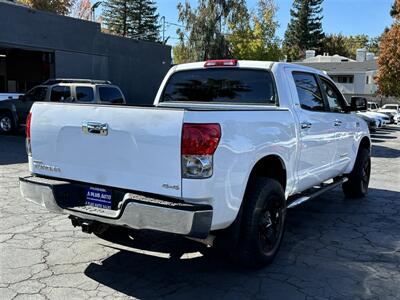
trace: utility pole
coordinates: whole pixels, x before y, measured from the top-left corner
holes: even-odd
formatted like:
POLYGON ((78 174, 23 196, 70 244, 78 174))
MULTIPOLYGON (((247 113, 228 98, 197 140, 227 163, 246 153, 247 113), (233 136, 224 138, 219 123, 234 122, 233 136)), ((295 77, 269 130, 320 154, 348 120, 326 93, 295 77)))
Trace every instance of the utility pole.
POLYGON ((165 30, 166 26, 165 28, 166 21, 166 17, 164 16, 161 17, 162 23, 162 42, 164 45, 165 41, 165 32, 166 28, 165 30))

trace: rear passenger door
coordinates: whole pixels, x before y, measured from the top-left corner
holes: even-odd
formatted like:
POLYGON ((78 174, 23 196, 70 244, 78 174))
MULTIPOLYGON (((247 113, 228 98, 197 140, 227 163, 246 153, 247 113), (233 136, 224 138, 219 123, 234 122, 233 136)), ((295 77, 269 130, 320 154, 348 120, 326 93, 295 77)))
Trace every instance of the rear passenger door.
POLYGON ((337 88, 335 84, 327 78, 320 76, 321 87, 329 107, 329 119, 331 119, 336 132, 337 148, 332 167, 337 174, 342 174, 349 164, 350 164, 354 149, 353 150, 355 128, 357 120, 355 119, 354 115, 345 112, 347 104, 344 98, 337 88))
POLYGON ((314 73, 292 71, 287 73, 294 103, 294 110, 299 122, 299 156, 297 168, 298 184, 298 190, 302 191, 331 178, 336 176, 332 169, 332 165, 336 152, 336 132, 331 115, 327 113, 328 107, 319 85, 319 79, 314 73))

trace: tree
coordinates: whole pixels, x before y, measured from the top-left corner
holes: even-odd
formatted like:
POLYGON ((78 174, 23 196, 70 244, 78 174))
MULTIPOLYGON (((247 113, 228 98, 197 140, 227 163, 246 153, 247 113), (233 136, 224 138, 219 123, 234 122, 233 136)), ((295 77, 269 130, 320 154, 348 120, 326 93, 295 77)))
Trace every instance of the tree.
POLYGON ((393 5, 392 6, 390 13, 390 15, 394 18, 400 14, 400 3, 399 5, 398 1, 395 1, 393 5))
POLYGON ((91 4, 90 0, 78 0, 80 1, 76 2, 72 8, 71 13, 72 16, 79 19, 87 20, 91 20, 91 4))
MULTIPOLYGON (((180 50, 184 47, 188 48, 191 55, 190 59, 199 61, 204 60, 231 57, 228 42, 224 32, 227 28, 227 22, 237 22, 237 11, 243 8, 245 0, 198 0, 197 8, 193 9, 188 1, 178 4, 179 16, 179 21, 183 23, 185 30, 188 34, 179 44, 180 50)), ((178 34, 184 34, 183 30, 178 29, 178 34)))
POLYGON ((269 60, 276 61, 282 59, 282 53, 279 44, 280 44, 279 40, 276 36, 276 30, 279 25, 275 20, 276 8, 273 0, 259 0, 256 13, 251 13, 252 18, 246 8, 237 12, 240 21, 235 23, 231 22, 229 24, 229 28, 232 32, 228 38, 230 45, 232 56, 239 59, 256 60, 269 60))
POLYGON ((104 22, 110 33, 126 37, 130 37, 144 40, 157 41, 159 34, 158 15, 156 12, 157 9, 154 0, 108 0, 104 3, 103 18, 104 22))
POLYGON ((35 9, 52 12, 57 14, 66 15, 70 12, 70 8, 71 8, 75 1, 76 0, 19 0, 19 2, 24 4, 35 9))
POLYGON ((118 35, 125 37, 132 32, 132 25, 129 19, 129 13, 134 1, 132 0, 108 0, 104 2, 103 17, 104 23, 110 33, 118 35))
POLYGON ((355 59, 356 57, 356 53, 357 49, 363 48, 367 50, 369 41, 369 36, 365 34, 359 34, 361 35, 350 36, 345 39, 345 46, 348 50, 350 58, 355 59))
POLYGON ((305 50, 312 49, 320 53, 323 46, 324 33, 322 27, 322 6, 323 0, 294 0, 293 7, 290 12, 291 14, 291 19, 285 34, 283 46, 284 51, 290 61, 298 59, 304 55, 305 50), (293 49, 300 49, 300 53, 293 52, 293 49))
POLYGON ((395 4, 392 6, 396 9, 390 13, 394 18, 394 22, 390 29, 383 35, 380 45, 380 53, 378 61, 378 73, 376 78, 379 88, 380 93, 386 96, 393 96, 400 97, 400 84, 399 86, 400 79, 400 9, 400 0, 396 0, 395 4))
POLYGON ((129 13, 129 17, 132 23, 132 37, 136 37, 143 40, 156 41, 159 39, 159 33, 160 27, 158 23, 159 16, 156 12, 157 8, 154 0, 135 0, 132 9, 129 13))
POLYGON ((357 58, 356 57, 356 50, 362 48, 366 49, 366 50, 375 54, 379 54, 379 42, 382 37, 377 37, 371 38, 367 35, 344 36, 341 34, 332 34, 325 36, 324 40, 322 52, 324 53, 328 53, 331 55, 337 54, 343 56, 353 59, 357 58))
POLYGON ((341 34, 330 34, 325 37, 323 45, 323 52, 326 53, 330 53, 328 54, 333 55, 337 54, 346 57, 350 57, 350 52, 348 48, 346 45, 347 37, 346 37, 341 34))

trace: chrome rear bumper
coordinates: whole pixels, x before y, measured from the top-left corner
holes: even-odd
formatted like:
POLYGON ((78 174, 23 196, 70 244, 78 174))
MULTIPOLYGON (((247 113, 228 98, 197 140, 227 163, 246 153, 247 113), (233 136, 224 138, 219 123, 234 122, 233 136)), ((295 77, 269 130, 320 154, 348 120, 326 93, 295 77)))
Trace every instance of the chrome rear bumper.
POLYGON ((146 195, 134 192, 123 192, 123 197, 116 210, 110 210, 93 207, 82 204, 82 189, 85 185, 83 184, 31 176, 20 178, 20 188, 22 196, 27 200, 43 206, 52 212, 71 215, 86 220, 95 221, 106 224, 117 226, 122 226, 135 229, 147 229, 178 234, 199 238, 205 238, 210 231, 212 219, 212 207, 208 205, 196 205, 183 202, 175 199, 162 197, 163 196, 146 195))

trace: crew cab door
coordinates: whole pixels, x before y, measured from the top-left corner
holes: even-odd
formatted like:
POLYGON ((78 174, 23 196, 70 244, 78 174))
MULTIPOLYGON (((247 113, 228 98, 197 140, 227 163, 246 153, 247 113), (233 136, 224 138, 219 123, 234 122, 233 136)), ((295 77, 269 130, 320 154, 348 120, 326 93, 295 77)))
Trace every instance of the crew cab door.
POLYGON ((354 142, 354 132, 357 125, 357 121, 353 115, 345 112, 346 101, 333 82, 327 78, 320 76, 321 87, 324 97, 325 97, 329 107, 328 118, 334 123, 332 123, 335 128, 336 134, 337 151, 336 151, 333 162, 332 167, 338 175, 343 173, 344 171, 351 162, 354 142))
POLYGON ((294 111, 297 117, 298 124, 299 150, 297 168, 297 180, 298 182, 296 190, 302 191, 329 179, 335 176, 335 172, 332 168, 332 163, 335 157, 337 149, 336 136, 336 129, 334 125, 334 119, 331 115, 327 113, 327 106, 323 95, 319 85, 319 79, 315 74, 306 72, 299 72, 288 68, 286 74, 287 75, 294 104, 294 111))

